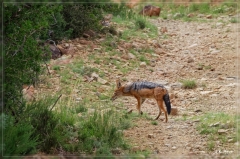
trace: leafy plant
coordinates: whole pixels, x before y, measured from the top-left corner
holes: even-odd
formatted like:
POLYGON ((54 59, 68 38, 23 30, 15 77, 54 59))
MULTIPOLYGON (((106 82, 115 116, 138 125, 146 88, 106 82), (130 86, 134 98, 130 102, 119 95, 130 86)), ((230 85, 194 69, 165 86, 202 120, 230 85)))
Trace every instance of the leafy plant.
POLYGON ((197 86, 195 80, 183 80, 179 81, 183 84, 183 88, 188 89, 192 89, 196 87, 197 86))
POLYGON ((113 110, 110 110, 102 113, 95 111, 93 115, 89 117, 86 121, 82 123, 81 127, 81 131, 79 131, 79 135, 80 145, 81 149, 89 153, 93 153, 93 149, 97 149, 97 154, 111 154, 110 150, 113 148, 119 147, 126 148, 126 144, 123 139, 122 133, 119 133, 119 130, 121 130, 121 123, 123 122, 113 110))
MULTIPOLYGON (((239 131, 237 123, 238 118, 239 120, 239 115, 230 115, 222 112, 216 113, 210 113, 212 112, 208 113, 197 118, 201 120, 200 121, 197 127, 197 129, 201 135, 202 134, 208 135, 208 137, 209 141, 215 141, 217 140, 223 142, 221 143, 226 143, 227 141, 227 137, 229 137, 233 138, 234 141, 239 141, 239 139, 237 136, 239 135, 239 131), (220 129, 230 129, 237 130, 237 134, 231 134, 231 136, 222 134, 219 134, 218 131, 220 129)), ((214 150, 215 144, 214 146, 214 142, 210 142, 208 144, 208 148, 210 151, 214 150)))
POLYGON ((152 121, 151 124, 154 125, 158 125, 158 122, 156 121, 152 121))
POLYGON ((0 116, 1 121, 1 125, 0 126, 3 131, 3 133, 1 136, 1 140, 3 144, 3 145, 0 146, 1 148, 0 152, 1 156, 13 156, 30 154, 36 152, 37 146, 39 144, 38 139, 38 135, 34 135, 35 130, 33 126, 28 122, 30 121, 21 121, 16 123, 16 120, 11 116, 2 113, 0 116))
POLYGON ((146 26, 146 20, 143 18, 139 18, 137 19, 136 19, 135 23, 137 27, 137 28, 144 29, 146 26))
POLYGON ((239 20, 236 18, 231 18, 230 21, 232 23, 239 23, 240 21, 240 20, 239 20))
POLYGON ((22 114, 25 108, 25 102, 22 97, 22 92, 21 94, 23 84, 36 84, 38 81, 38 77, 41 72, 41 63, 43 60, 45 54, 50 54, 50 51, 45 52, 44 53, 45 49, 39 41, 46 41, 49 37, 48 32, 52 24, 57 25, 59 30, 62 29, 62 34, 64 29, 60 27, 64 21, 60 15, 55 15, 53 14, 60 12, 62 8, 61 5, 57 5, 49 4, 43 5, 36 3, 4 3, 4 29, 5 34, 4 39, 4 65, 9 67, 5 67, 5 75, 3 88, 5 93, 4 96, 5 109, 5 113, 13 115, 17 121, 21 118, 21 114, 22 114), (56 21, 53 20, 54 15, 55 17, 56 21))
POLYGON ((53 70, 58 70, 59 71, 60 70, 60 66, 53 66, 53 70))

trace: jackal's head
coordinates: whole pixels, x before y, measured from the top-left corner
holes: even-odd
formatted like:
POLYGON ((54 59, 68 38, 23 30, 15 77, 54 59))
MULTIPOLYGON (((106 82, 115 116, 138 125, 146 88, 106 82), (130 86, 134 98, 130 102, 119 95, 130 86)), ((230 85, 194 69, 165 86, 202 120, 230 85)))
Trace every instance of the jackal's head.
POLYGON ((116 80, 116 89, 112 97, 111 98, 112 102, 113 101, 119 97, 123 95, 123 91, 124 87, 122 86, 121 85, 120 80, 116 80))

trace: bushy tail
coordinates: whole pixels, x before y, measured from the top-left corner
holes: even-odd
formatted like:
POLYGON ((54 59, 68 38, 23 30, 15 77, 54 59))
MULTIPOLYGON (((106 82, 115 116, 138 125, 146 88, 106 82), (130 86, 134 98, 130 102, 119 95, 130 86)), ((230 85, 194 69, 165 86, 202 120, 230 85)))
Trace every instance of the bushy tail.
POLYGON ((169 95, 168 93, 164 95, 163 98, 165 104, 167 109, 168 114, 172 113, 171 112, 171 105, 169 95))

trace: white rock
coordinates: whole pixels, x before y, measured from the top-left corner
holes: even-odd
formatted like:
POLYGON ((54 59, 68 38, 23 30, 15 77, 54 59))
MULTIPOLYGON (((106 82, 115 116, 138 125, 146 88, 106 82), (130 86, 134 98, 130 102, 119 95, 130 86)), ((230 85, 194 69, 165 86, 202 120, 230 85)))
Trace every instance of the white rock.
POLYGON ((206 95, 210 93, 212 93, 212 91, 201 91, 200 94, 202 95, 206 95))
POLYGON ((140 65, 140 67, 145 68, 147 66, 146 63, 147 62, 141 62, 140 65))
POLYGON ((188 48, 192 48, 198 45, 199 44, 193 44, 188 47, 188 48))

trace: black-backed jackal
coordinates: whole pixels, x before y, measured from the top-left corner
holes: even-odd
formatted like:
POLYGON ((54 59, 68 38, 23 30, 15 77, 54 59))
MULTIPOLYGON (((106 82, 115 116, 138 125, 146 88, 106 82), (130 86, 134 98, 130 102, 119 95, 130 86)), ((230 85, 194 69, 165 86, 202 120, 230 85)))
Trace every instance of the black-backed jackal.
POLYGON ((161 109, 164 113, 165 115, 166 123, 168 120, 168 114, 170 114, 171 110, 171 105, 169 97, 168 92, 164 86, 159 84, 145 81, 143 82, 134 82, 128 85, 122 86, 119 79, 116 82, 117 87, 111 99, 112 101, 116 99, 121 96, 131 96, 136 98, 138 103, 137 104, 137 109, 139 112, 139 114, 142 114, 141 107, 141 106, 147 98, 154 98, 156 101, 159 108, 159 113, 157 117, 154 119, 156 120, 160 117, 161 113, 161 109), (166 110, 163 106, 163 100, 166 106, 167 110, 166 112, 166 110))

